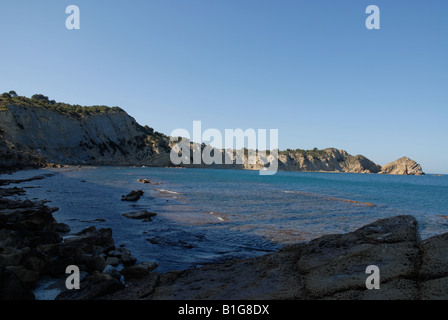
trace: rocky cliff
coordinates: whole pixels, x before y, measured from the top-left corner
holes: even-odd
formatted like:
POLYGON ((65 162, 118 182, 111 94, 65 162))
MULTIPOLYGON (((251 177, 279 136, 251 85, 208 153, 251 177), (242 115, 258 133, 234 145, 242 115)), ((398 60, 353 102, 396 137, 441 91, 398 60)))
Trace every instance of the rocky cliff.
POLYGON ((352 156, 345 151, 332 148, 329 148, 313 152, 311 151, 305 152, 301 151, 289 152, 281 152, 279 155, 279 170, 287 170, 311 172, 318 171, 343 172, 366 173, 376 173, 380 171, 381 167, 365 157, 361 155, 352 156))
MULTIPOLYGON (((37 100, 20 97, 2 97, 0 99, 0 171, 11 169, 18 169, 28 166, 40 166, 50 163, 78 165, 127 165, 172 166, 170 159, 170 151, 173 146, 168 137, 146 126, 141 126, 130 116, 118 107, 109 108, 104 106, 96 107, 84 107, 52 102, 47 100, 37 100)), ((342 150, 329 148, 322 150, 290 150, 278 152, 278 170, 312 172, 320 171, 331 172, 376 173, 417 175, 424 174, 419 164, 405 157, 383 167, 360 155, 353 156, 342 150)), ((231 165, 181 164, 188 167, 226 168, 259 170, 266 166, 256 155, 252 155, 246 151, 246 156, 243 164, 237 164, 235 160, 235 151, 230 151, 230 158, 235 162, 231 165)), ((268 155, 267 160, 273 162, 274 156, 268 155)), ((205 145, 195 147, 192 143, 191 148, 204 148, 205 145)))
POLYGON ((378 173, 384 174, 405 175, 424 175, 424 171, 423 173, 421 166, 413 160, 407 157, 403 157, 390 163, 382 167, 381 172, 378 173))
POLYGON ((150 128, 140 126, 135 120, 123 111, 110 109, 106 112, 83 115, 63 113, 55 110, 34 106, 9 105, 0 111, 0 119, 2 162, 3 166, 8 166, 8 159, 16 160, 21 158, 35 164, 46 162, 65 164, 118 165, 139 165, 148 164, 160 154, 169 152, 167 137, 155 132, 150 128))

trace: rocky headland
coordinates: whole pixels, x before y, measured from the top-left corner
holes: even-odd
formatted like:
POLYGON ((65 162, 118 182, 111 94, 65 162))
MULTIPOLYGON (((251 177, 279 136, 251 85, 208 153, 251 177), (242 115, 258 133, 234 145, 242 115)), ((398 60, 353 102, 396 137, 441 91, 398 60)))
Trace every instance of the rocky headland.
MULTIPOLYGON (((0 173, 31 167, 39 167, 61 165, 163 166, 174 166, 170 160, 170 152, 174 144, 169 137, 146 126, 142 126, 124 111, 117 107, 110 108, 105 106, 83 107, 50 101, 38 94, 39 100, 19 96, 15 97, 0 97, 0 173)), ((278 157, 278 169, 288 171, 374 173, 412 175, 424 175, 421 166, 406 157, 381 167, 362 155, 353 156, 344 150, 333 148, 321 150, 292 150, 280 151, 278 157)), ((229 165, 184 164, 180 166, 208 168, 225 168, 258 170, 266 166, 256 155, 256 159, 245 150, 246 155, 242 164, 237 163, 234 150, 229 156, 234 162, 229 165)), ((205 149, 205 144, 198 146, 191 143, 191 149, 198 148, 205 149)), ((272 162, 274 158, 269 154, 267 160, 272 162)))
POLYGON ((403 157, 386 165, 382 167, 381 172, 378 173, 384 174, 405 175, 422 175, 424 174, 420 165, 413 160, 407 157, 403 157))

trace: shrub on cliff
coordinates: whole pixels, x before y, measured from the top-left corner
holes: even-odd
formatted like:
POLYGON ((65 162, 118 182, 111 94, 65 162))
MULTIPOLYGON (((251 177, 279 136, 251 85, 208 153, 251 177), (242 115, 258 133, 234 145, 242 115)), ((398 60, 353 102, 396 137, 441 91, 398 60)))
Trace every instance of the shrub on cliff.
POLYGON ((103 106, 88 106, 72 105, 51 100, 46 96, 42 94, 35 94, 30 98, 20 96, 19 97, 15 91, 10 91, 9 93, 5 92, 0 97, 0 109, 4 109, 10 105, 22 106, 26 107, 28 106, 39 107, 55 111, 62 114, 67 114, 76 117, 82 117, 94 114, 109 113, 124 113, 126 112, 117 106, 111 107, 103 106))

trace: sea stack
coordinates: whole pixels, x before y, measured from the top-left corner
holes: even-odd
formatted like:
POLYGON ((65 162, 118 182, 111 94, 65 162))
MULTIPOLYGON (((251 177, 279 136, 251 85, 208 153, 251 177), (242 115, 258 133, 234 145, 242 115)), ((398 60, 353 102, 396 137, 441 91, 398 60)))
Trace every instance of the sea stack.
POLYGON ((411 159, 407 157, 403 157, 383 166, 380 173, 383 174, 408 175, 425 175, 421 167, 418 163, 411 159))

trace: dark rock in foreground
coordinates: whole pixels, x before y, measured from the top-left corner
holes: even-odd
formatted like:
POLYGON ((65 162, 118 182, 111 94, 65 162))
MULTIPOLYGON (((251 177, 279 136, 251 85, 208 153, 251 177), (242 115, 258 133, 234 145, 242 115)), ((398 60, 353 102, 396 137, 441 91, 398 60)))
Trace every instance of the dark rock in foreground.
MULTIPOLYGON (((58 208, 51 208, 45 205, 45 201, 32 202, 28 200, 22 201, 2 198, 14 194, 23 194, 23 189, 18 188, 0 189, 0 300, 31 300, 35 298, 32 292, 37 282, 45 276, 62 279, 67 278, 66 268, 71 265, 76 265, 84 275, 84 280, 81 284, 81 289, 60 294, 60 299, 94 299, 121 289, 123 285, 120 281, 112 276, 120 272, 113 267, 118 265, 131 266, 137 261, 126 248, 115 248, 111 229, 96 229, 96 227, 89 227, 78 233, 69 235, 70 228, 62 223, 57 223, 52 214, 58 208)), ((18 184, 23 181, 13 181, 18 184)))
POLYGON ((101 298, 103 299, 186 299, 190 300, 203 299, 261 299, 265 300, 280 299, 424 299, 448 299, 448 234, 439 235, 422 242, 419 237, 417 221, 412 216, 397 216, 374 222, 351 233, 336 235, 327 235, 306 243, 287 246, 278 252, 255 258, 229 261, 223 264, 213 264, 200 268, 164 274, 153 273, 118 292, 101 298), (367 290, 366 285, 366 267, 374 264, 380 268, 380 289, 367 290))

